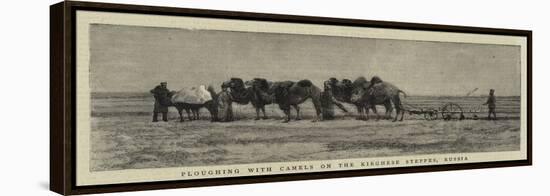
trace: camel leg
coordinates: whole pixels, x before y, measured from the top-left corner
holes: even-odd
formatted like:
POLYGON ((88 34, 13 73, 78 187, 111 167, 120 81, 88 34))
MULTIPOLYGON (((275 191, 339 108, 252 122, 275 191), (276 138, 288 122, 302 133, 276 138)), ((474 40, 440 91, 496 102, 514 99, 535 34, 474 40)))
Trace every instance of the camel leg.
POLYGON ((284 112, 285 116, 285 121, 284 119, 283 123, 288 123, 290 120, 290 109, 291 109, 290 105, 283 104, 279 104, 279 108, 284 112))
POLYGON ((184 122, 184 119, 182 113, 183 113, 183 109, 181 108, 177 108, 179 114, 180 122, 184 122))
POLYGON ((262 119, 268 119, 268 118, 265 111, 265 105, 263 106, 261 106, 261 108, 263 115, 262 119))
MULTIPOLYGON (((399 109, 401 114, 401 117, 399 121, 403 121, 405 110, 404 109, 400 107, 399 109)), ((397 109, 396 110, 397 112, 397 109)))
POLYGON ((302 120, 300 113, 300 107, 297 105, 293 105, 294 109, 295 107, 296 113, 296 120, 302 120))
POLYGON ((316 119, 313 120, 313 122, 319 121, 323 121, 324 120, 323 117, 322 112, 323 109, 321 105, 320 96, 311 96, 312 100, 316 113, 316 119))
POLYGON ((282 122, 287 123, 290 121, 290 109, 285 109, 284 112, 286 116, 286 119, 282 122))
POLYGON ((399 95, 395 95, 397 96, 394 96, 393 101, 396 111, 396 115, 393 121, 393 122, 397 121, 399 115, 401 112, 401 117, 400 121, 402 121, 404 116, 404 111, 402 107, 401 102, 399 95))
POLYGON ((369 110, 372 109, 374 113, 375 112, 376 114, 375 107, 374 110, 371 106, 367 105, 366 107, 365 105, 364 111, 365 109, 365 113, 366 117, 362 120, 368 121, 370 118, 370 114, 369 110))
MULTIPOLYGON (((401 113, 401 109, 398 107, 396 107, 396 115, 393 121, 391 122, 396 122, 400 113, 401 113)), ((403 113, 402 116, 403 118, 403 113)), ((402 121, 402 118, 401 119, 402 121)))
POLYGON ((358 120, 362 120, 364 119, 363 112, 363 106, 359 105, 355 106, 357 107, 358 116, 355 118, 358 120))
POLYGON ((396 115, 393 121, 391 122, 396 122, 400 113, 400 108, 396 107, 396 115))
POLYGON ((192 121, 193 120, 190 109, 185 109, 189 120, 192 121))
POLYGON ((379 113, 378 113, 375 105, 372 105, 371 107, 374 114, 377 116, 376 120, 377 122, 380 118, 380 117, 379 113))
POLYGON ((386 111, 385 115, 385 119, 391 119, 391 116, 393 109, 392 105, 391 107, 391 102, 389 101, 384 104, 386 111))
POLYGON ((234 119, 232 107, 232 105, 229 105, 227 109, 227 116, 228 114, 227 119, 227 121, 233 121, 234 119))
POLYGON ((199 109, 195 109, 193 112, 196 120, 199 120, 200 116, 199 109))
POLYGON ((260 108, 259 107, 255 107, 256 113, 256 118, 253 120, 260 120, 260 108))

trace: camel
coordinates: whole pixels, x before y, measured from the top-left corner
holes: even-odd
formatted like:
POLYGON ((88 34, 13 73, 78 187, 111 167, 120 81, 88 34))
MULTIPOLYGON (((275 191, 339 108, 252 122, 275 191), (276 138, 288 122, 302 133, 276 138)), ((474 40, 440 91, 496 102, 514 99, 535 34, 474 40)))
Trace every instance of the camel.
MULTIPOLYGON (((370 82, 364 83, 363 87, 357 86, 359 87, 355 88, 351 98, 351 101, 357 104, 363 105, 366 109, 366 118, 368 121, 369 115, 369 108, 373 109, 373 112, 377 115, 379 120, 380 117, 376 111, 374 105, 383 105, 387 108, 391 107, 392 102, 396 111, 396 115, 393 122, 397 121, 399 114, 401 114, 400 122, 402 121, 404 116, 405 111, 402 105, 400 96, 399 95, 401 92, 406 98, 406 93, 390 83, 381 80, 374 84, 370 82)), ((391 114, 391 110, 386 109, 386 117, 391 114)))
POLYGON ((268 94, 274 96, 274 103, 278 104, 280 109, 285 113, 286 117, 284 121, 282 121, 286 123, 290 121, 290 113, 291 105, 296 111, 296 120, 301 120, 300 108, 299 105, 311 98, 316 111, 316 118, 312 121, 324 120, 321 114, 322 110, 321 103, 321 90, 316 86, 309 80, 301 80, 297 82, 289 81, 273 82, 271 86, 269 87, 268 94))
POLYGON ((212 86, 209 86, 207 90, 203 84, 197 88, 195 87, 188 89, 183 89, 177 92, 172 93, 171 101, 171 105, 175 107, 178 111, 180 119, 180 122, 184 122, 183 114, 183 110, 186 110, 189 120, 198 120, 200 116, 199 114, 199 110, 204 107, 207 108, 210 113, 212 122, 217 121, 218 109, 217 101, 218 97, 214 90, 212 86))
POLYGON ((225 107, 222 107, 222 115, 225 121, 233 121, 232 112, 232 102, 243 105, 251 103, 256 110, 256 116, 255 120, 266 119, 268 118, 265 112, 265 105, 272 103, 272 98, 265 93, 261 94, 259 90, 266 91, 269 85, 267 80, 260 78, 256 78, 250 81, 245 82, 240 78, 231 78, 230 80, 223 83, 222 85, 222 89, 225 89, 221 95, 223 99, 220 99, 220 105, 225 107), (264 114, 260 118, 260 110, 264 114), (247 88, 246 84, 250 85, 247 88))
POLYGON ((269 89, 272 84, 272 83, 267 81, 266 79, 260 78, 253 78, 255 79, 248 81, 244 83, 248 85, 252 92, 252 95, 250 101, 256 110, 256 120, 260 120, 260 110, 263 114, 263 118, 262 116, 261 119, 266 119, 268 118, 265 111, 265 105, 272 104, 274 100, 274 97, 266 93, 269 89))
POLYGON ((369 87, 371 83, 361 76, 354 81, 348 79, 344 79, 341 81, 339 81, 335 78, 330 78, 329 80, 325 81, 325 85, 330 86, 330 90, 332 90, 332 93, 336 100, 338 101, 355 105, 358 113, 357 120, 368 120, 368 110, 370 109, 377 114, 379 120, 379 117, 375 105, 382 105, 386 108, 386 113, 385 118, 391 118, 391 113, 393 110, 390 100, 379 101, 374 104, 370 105, 366 105, 362 102, 358 101, 353 101, 352 96, 355 92, 362 88, 369 87), (365 117, 365 112, 367 114, 365 117))

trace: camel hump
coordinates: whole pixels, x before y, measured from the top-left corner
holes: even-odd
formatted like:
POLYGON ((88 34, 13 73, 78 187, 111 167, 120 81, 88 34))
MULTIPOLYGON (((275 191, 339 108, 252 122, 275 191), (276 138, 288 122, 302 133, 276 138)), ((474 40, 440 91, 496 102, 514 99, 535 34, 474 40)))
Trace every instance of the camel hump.
POLYGON ((370 82, 375 83, 382 83, 383 81, 380 77, 375 75, 375 76, 372 77, 370 82))
POLYGON ((368 80, 363 76, 358 76, 360 77, 356 78, 354 82, 365 82, 368 80))
POLYGON ((265 90, 267 90, 269 88, 269 84, 267 80, 263 78, 254 78, 255 81, 259 82, 259 85, 260 89, 265 90))
POLYGON ((282 81, 280 82, 275 82, 273 85, 273 87, 280 88, 289 88, 291 87, 296 83, 292 81, 282 81))
POLYGON ((353 81, 352 86, 363 86, 367 83, 368 83, 367 79, 365 77, 361 76, 359 77, 355 80, 353 81))
POLYGON ((313 84, 310 80, 304 79, 306 80, 301 80, 297 82, 297 85, 300 87, 309 87, 313 86, 313 84))
POLYGON ((229 80, 234 83, 235 83, 236 87, 239 88, 244 88, 245 85, 243 80, 240 78, 238 78, 234 77, 229 80))

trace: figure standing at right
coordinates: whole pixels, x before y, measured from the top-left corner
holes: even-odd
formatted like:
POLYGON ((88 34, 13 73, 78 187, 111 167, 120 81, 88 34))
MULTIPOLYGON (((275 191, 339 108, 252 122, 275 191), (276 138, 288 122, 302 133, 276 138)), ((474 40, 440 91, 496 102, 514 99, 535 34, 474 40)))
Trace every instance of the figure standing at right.
POLYGON ((494 89, 490 89, 489 96, 487 100, 483 105, 488 105, 488 110, 489 108, 488 115, 488 120, 496 120, 496 114, 495 110, 496 106, 496 99, 494 95, 494 89), (491 114, 493 114, 493 119, 491 118, 491 114))

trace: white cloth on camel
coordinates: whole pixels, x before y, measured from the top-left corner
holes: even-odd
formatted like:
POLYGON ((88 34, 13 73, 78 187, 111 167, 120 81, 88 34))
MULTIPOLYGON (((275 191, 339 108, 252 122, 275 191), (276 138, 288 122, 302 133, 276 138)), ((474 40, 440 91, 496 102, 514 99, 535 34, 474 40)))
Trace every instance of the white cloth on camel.
POLYGON ((188 88, 184 88, 179 91, 173 95, 172 100, 173 103, 178 103, 197 104, 203 104, 211 100, 212 100, 212 96, 208 90, 207 91, 204 85, 200 85, 198 88, 194 87, 188 88))

